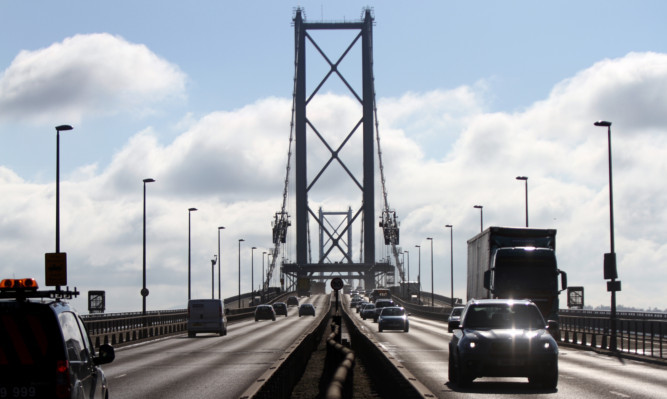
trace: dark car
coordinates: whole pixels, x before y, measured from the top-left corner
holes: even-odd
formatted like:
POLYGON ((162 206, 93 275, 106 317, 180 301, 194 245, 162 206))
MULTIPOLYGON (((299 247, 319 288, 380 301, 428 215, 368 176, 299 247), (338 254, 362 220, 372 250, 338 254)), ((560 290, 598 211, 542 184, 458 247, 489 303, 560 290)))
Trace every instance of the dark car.
POLYGON ((0 355, 0 397, 69 398, 108 398, 107 381, 100 365, 114 361, 115 355, 114 348, 107 344, 102 344, 96 353, 82 320, 66 300, 71 299, 80 293, 76 291, 62 290, 39 291, 37 283, 34 279, 6 279, 0 283, 0 355))
POLYGON ((359 313, 360 313, 362 308, 368 304, 369 304, 369 302, 362 300, 356 307, 356 312, 359 313))
POLYGON ((451 333, 454 329, 455 322, 460 324, 460 319, 462 312, 464 308, 463 306, 457 306, 453 308, 452 309, 448 318, 448 332, 451 333))
POLYGON ((382 309, 382 308, 396 306, 393 300, 391 299, 377 299, 375 302, 375 312, 373 316, 373 322, 377 322, 380 313, 382 309))
POLYGON ((272 304, 274 310, 276 315, 284 315, 286 318, 288 315, 287 307, 286 303, 282 302, 277 302, 272 304))
POLYGON ((360 316, 365 320, 368 318, 373 318, 375 314, 375 305, 371 303, 369 303, 362 308, 360 312, 360 316))
POLYGON ((454 322, 455 331, 449 345, 449 381, 461 387, 467 386, 476 378, 488 376, 499 377, 528 377, 530 384, 539 384, 548 389, 555 389, 558 381, 558 345, 547 329, 546 324, 536 305, 528 300, 488 299, 486 300, 471 300, 466 306, 462 314, 460 323, 454 322))
POLYGON ((290 306, 299 306, 299 301, 297 297, 295 296, 289 296, 287 300, 287 305, 290 306))
POLYGON ((263 305, 258 305, 255 309, 254 317, 256 322, 262 319, 267 320, 271 320, 276 321, 276 314, 274 310, 273 306, 266 304, 261 304, 263 305))
POLYGON ((392 306, 382 308, 381 312, 378 318, 378 331, 383 333, 383 330, 402 330, 405 332, 409 332, 409 325, 408 314, 403 307, 392 306))
POLYGON ((299 305, 299 311, 298 309, 299 317, 303 315, 310 315, 315 316, 315 308, 312 304, 308 303, 307 303, 299 305))

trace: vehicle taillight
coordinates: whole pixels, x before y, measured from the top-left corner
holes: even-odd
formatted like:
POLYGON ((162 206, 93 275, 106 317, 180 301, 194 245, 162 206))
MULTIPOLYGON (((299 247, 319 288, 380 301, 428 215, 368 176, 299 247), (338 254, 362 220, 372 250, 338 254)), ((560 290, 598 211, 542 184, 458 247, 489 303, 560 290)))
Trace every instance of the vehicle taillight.
POLYGON ((56 362, 55 394, 57 398, 69 398, 71 394, 70 378, 69 373, 69 362, 66 360, 60 360, 56 362))

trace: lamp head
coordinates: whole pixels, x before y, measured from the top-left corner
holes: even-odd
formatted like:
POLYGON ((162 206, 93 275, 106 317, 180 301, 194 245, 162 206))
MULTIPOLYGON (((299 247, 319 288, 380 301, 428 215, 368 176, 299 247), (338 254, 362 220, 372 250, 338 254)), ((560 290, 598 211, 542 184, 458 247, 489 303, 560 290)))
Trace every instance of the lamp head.
POLYGON ((604 121, 601 120, 594 122, 594 125, 597 126, 610 127, 612 123, 608 121, 604 121))
POLYGON ((73 127, 70 125, 60 125, 55 127, 57 131, 58 132, 62 131, 66 131, 73 130, 73 127))

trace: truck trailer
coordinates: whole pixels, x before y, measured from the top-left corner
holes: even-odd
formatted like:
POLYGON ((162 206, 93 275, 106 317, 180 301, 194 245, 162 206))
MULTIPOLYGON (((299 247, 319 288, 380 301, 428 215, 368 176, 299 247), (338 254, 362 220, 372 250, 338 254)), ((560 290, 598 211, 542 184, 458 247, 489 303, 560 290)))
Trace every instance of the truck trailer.
POLYGON ((558 321, 559 293, 567 288, 567 274, 558 268, 555 252, 556 246, 556 229, 548 229, 498 227, 490 227, 468 241, 468 263, 467 300, 474 299, 496 298, 505 299, 529 299, 537 305, 546 320, 558 321), (558 283, 559 274, 561 278, 560 291, 558 283))

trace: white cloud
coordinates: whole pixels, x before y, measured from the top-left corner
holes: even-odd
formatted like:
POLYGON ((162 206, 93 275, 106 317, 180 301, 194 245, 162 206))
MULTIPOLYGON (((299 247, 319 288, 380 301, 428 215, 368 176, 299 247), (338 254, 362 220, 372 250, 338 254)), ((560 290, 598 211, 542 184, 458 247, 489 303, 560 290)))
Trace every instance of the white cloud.
POLYGON ((186 78, 179 68, 154 54, 146 46, 127 42, 124 38, 105 33, 95 34, 79 34, 45 48, 33 51, 24 50, 18 54, 11 64, 0 76, 0 120, 27 120, 33 122, 49 121, 55 119, 78 123, 84 115, 114 115, 120 111, 141 113, 150 112, 153 103, 172 97, 183 97, 186 78))
MULTIPOLYGON (((558 228, 559 265, 568 272, 570 285, 584 285, 588 305, 609 304, 602 275, 602 254, 609 250, 606 132, 592 123, 599 118, 612 120, 616 240, 623 291, 619 295, 619 304, 641 307, 665 307, 667 296, 661 294, 666 274, 667 235, 665 231, 667 194, 661 181, 667 169, 667 142, 660 127, 667 125, 664 96, 654 89, 667 86, 667 67, 663 69, 667 55, 646 53, 601 62, 556 86, 549 97, 518 113, 484 113, 484 93, 468 88, 407 94, 400 98, 379 100, 381 140, 390 203, 401 220, 401 245, 411 253, 411 278, 416 279, 418 243, 422 245, 422 284, 430 288, 430 247, 425 237, 434 237, 435 288, 439 292, 449 291, 449 233, 444 224, 454 224, 455 294, 465 296, 466 239, 479 232, 480 212, 471 206, 484 204, 484 225, 524 225, 524 184, 515 180, 516 175, 529 175, 530 224, 534 227, 558 228), (622 98, 616 92, 633 93, 631 98, 622 98), (443 137, 433 138, 440 129, 447 132, 443 137)), ((201 297, 210 292, 210 260, 217 249, 217 227, 223 224, 223 296, 237 294, 238 239, 242 237, 243 292, 249 289, 250 246, 261 248, 253 254, 257 285, 262 252, 271 244, 271 220, 281 204, 288 141, 291 100, 268 98, 236 110, 215 112, 187 123, 187 130, 170 143, 161 143, 152 127, 136 134, 114 157, 110 165, 99 172, 94 164, 83 166, 62 184, 62 241, 70 257, 70 278, 81 289, 107 289, 109 311, 130 311, 139 309, 142 219, 142 178, 153 177, 158 181, 147 186, 149 290, 148 306, 183 307, 186 290, 188 207, 200 209, 192 214, 193 290, 201 297)), ((4 263, 0 268, 3 276, 14 274, 43 276, 43 254, 53 248, 53 187, 28 183, 5 167, 0 170, 3 214, 0 222, 4 263)), ((326 94, 310 110, 309 116, 336 147, 360 117, 357 100, 326 94)), ((334 173, 323 177, 323 187, 313 194, 311 208, 321 203, 335 212, 354 204, 358 191, 343 192, 342 175, 334 173)), ((317 148, 309 161, 309 180, 330 155, 311 133, 308 142, 317 148)), ((352 144, 343 153, 356 166, 361 149, 352 144)), ((378 215, 381 192, 376 189, 378 215)), ((359 231, 354 232, 355 255, 359 231)))

